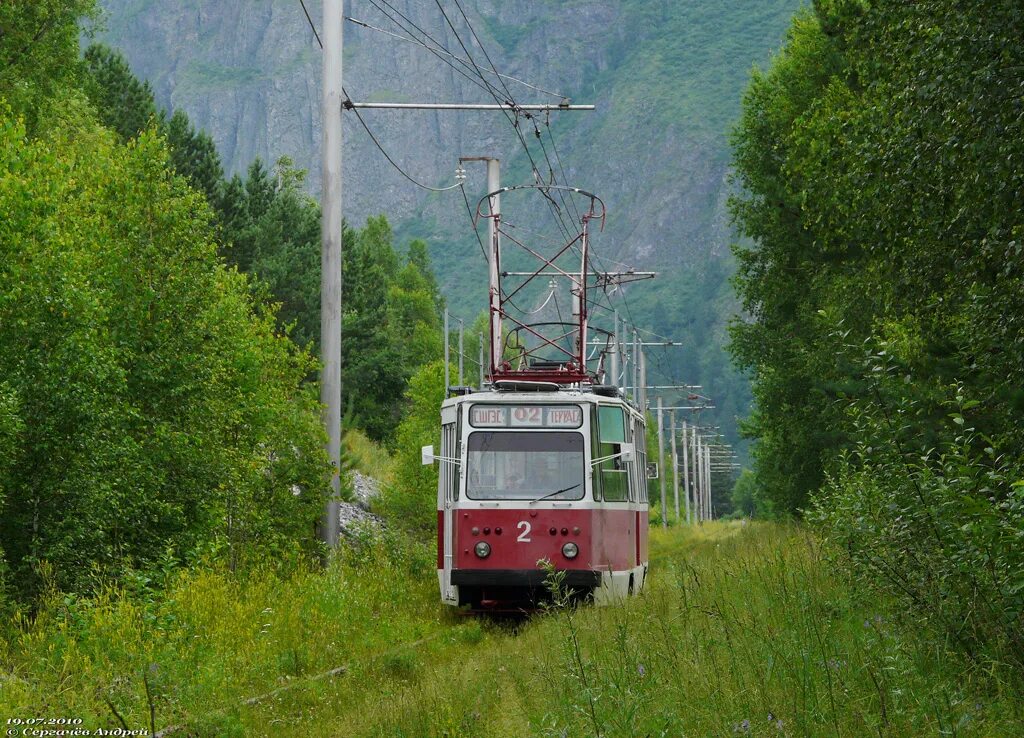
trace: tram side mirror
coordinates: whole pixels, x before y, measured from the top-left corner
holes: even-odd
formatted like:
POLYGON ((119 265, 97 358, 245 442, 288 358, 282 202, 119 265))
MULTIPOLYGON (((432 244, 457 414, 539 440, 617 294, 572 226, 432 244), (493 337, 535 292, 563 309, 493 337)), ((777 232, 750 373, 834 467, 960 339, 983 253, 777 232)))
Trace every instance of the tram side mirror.
POLYGON ((422 465, 429 465, 433 464, 435 460, 434 452, 434 448, 431 444, 426 446, 421 447, 421 461, 422 465))
POLYGON ((622 443, 618 445, 621 456, 621 460, 624 462, 632 462, 635 458, 635 448, 633 443, 622 443))
POLYGON ((646 465, 646 478, 651 480, 659 478, 659 470, 657 462, 648 462, 646 465))

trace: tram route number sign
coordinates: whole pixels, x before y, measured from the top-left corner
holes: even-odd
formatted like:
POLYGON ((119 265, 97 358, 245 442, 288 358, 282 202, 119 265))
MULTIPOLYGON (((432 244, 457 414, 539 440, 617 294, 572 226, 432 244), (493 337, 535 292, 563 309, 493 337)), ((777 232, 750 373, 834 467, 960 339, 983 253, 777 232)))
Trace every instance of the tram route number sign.
POLYGON ((582 424, 582 410, 579 406, 564 405, 554 406, 532 405, 473 405, 470 412, 470 422, 474 427, 483 428, 579 428, 582 424))

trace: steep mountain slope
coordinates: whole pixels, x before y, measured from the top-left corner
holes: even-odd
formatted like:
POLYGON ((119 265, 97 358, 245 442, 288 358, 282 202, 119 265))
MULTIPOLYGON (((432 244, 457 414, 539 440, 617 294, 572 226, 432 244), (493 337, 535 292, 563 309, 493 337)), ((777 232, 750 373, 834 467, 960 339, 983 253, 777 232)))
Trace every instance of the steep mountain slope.
MULTIPOLYGON (((611 301, 641 325, 684 342, 684 348, 654 353, 651 372, 702 384, 718 403, 717 416, 732 437, 735 416, 746 412, 747 385, 733 374, 722 349, 724 324, 734 307, 728 288, 727 132, 752 63, 763 63, 782 37, 796 0, 751 0, 740 4, 709 0, 463 0, 462 5, 499 70, 598 107, 597 113, 556 113, 550 121, 569 183, 599 193, 609 205, 609 224, 595 245, 604 257, 662 273, 657 281, 627 289, 628 309, 617 294, 611 301)), ((102 0, 108 12, 104 40, 122 49, 139 75, 150 80, 161 103, 185 109, 195 123, 212 134, 230 171, 243 170, 255 155, 271 160, 285 153, 310 172, 310 191, 319 192, 319 51, 297 0, 159 3, 154 0, 102 0)), ((402 234, 426 236, 442 282, 455 310, 469 318, 484 306, 484 268, 459 193, 429 194, 407 182, 375 149, 350 113, 346 115, 345 161, 346 216, 356 223, 377 212, 387 213, 402 234)), ((496 155, 502 158, 506 185, 529 180, 529 168, 513 129, 500 113, 371 111, 364 115, 378 137, 410 174, 432 185, 449 184, 459 155, 496 155)), ((417 46, 348 22, 345 29, 345 85, 355 100, 491 102, 485 93, 417 46)), ((426 0, 394 0, 391 4, 454 51, 462 51, 435 4, 426 0)), ((375 1, 346 2, 346 15, 397 32, 375 1)), ((483 170, 470 164, 467 191, 472 200, 484 193, 483 170)), ((553 97, 509 83, 518 101, 551 101, 553 97)), ((470 40, 453 1, 444 4, 464 39, 470 40)), ((306 5, 318 25, 321 5, 314 0, 306 5)), ((549 174, 538 152, 543 176, 549 174)))

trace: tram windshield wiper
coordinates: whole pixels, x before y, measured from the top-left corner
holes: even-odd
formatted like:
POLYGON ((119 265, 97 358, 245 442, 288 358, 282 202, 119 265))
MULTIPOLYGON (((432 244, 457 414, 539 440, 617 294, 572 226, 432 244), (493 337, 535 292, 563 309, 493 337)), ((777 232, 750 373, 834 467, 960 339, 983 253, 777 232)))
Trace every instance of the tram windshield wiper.
POLYGON ((567 492, 581 486, 582 483, 579 483, 560 489, 530 501, 530 505, 550 498, 565 492, 567 492))

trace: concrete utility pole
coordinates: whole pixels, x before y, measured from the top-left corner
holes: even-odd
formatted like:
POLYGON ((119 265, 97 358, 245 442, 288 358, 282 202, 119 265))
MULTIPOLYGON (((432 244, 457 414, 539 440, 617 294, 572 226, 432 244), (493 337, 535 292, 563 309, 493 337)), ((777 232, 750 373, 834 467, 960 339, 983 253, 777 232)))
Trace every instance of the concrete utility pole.
POLYGON ((617 309, 613 313, 614 326, 612 340, 612 347, 610 361, 610 367, 611 381, 608 383, 619 388, 619 352, 618 331, 619 327, 618 314, 617 309))
POLYGON ((712 504, 711 495, 712 497, 710 470, 710 449, 706 444, 704 447, 704 471, 706 482, 705 509, 705 520, 712 520, 712 504))
MULTIPOLYGON (((671 459, 673 474, 674 507, 675 519, 677 525, 680 521, 679 486, 678 459, 676 441, 675 410, 669 411, 670 425, 671 459)), ((661 405, 661 398, 659 398, 659 408, 661 405)))
POLYGON ((459 319, 459 343, 458 380, 458 385, 463 387, 464 369, 464 323, 462 319, 459 319))
POLYGON ((482 390, 484 385, 484 346, 483 333, 478 333, 479 343, 479 384, 478 388, 482 390))
POLYGON ((449 330, 449 314, 446 308, 443 313, 443 332, 444 336, 443 340, 444 362, 444 389, 445 397, 447 397, 450 384, 450 353, 449 330))
POLYGON ((683 476, 683 488, 685 499, 686 519, 688 524, 692 523, 691 506, 690 500, 691 498, 691 484, 689 480, 688 438, 687 423, 684 419, 682 426, 683 476))
POLYGON ((695 506, 695 518, 698 523, 703 522, 703 484, 702 475, 700 471, 701 466, 699 462, 701 443, 701 438, 698 432, 694 432, 692 467, 694 484, 695 506))
POLYGON ((332 467, 331 488, 320 530, 322 540, 332 549, 336 547, 340 530, 341 393, 342 227, 342 111, 343 35, 342 0, 323 0, 322 105, 322 211, 321 234, 321 350, 322 354, 321 399, 327 436, 327 453, 332 467))
POLYGON ((633 331, 633 401, 640 405, 640 347, 636 345, 639 340, 636 331, 633 331))
POLYGON ((664 458, 663 425, 663 399, 659 396, 657 404, 658 443, 659 465, 660 498, 661 508, 662 527, 667 529, 666 488, 665 480, 666 472, 664 458))
POLYGON ((617 351, 619 358, 620 371, 619 384, 622 390, 623 397, 628 396, 629 388, 630 360, 631 361, 630 353, 627 346, 625 336, 626 325, 623 320, 618 327, 618 332, 616 338, 617 342, 617 351))
POLYGON ((640 408, 642 412, 646 412, 647 408, 646 374, 646 358, 642 348, 638 350, 639 360, 640 384, 639 390, 640 392, 640 408))
MULTIPOLYGON (((488 203, 490 214, 497 217, 488 218, 490 248, 488 252, 489 272, 489 303, 491 315, 490 325, 491 329, 491 371, 496 371, 502 362, 502 344, 501 297, 499 291, 500 246, 498 221, 501 211, 501 200, 500 195, 491 196, 488 203)), ((495 192, 500 189, 500 161, 495 158, 487 158, 487 179, 488 193, 495 192)))

